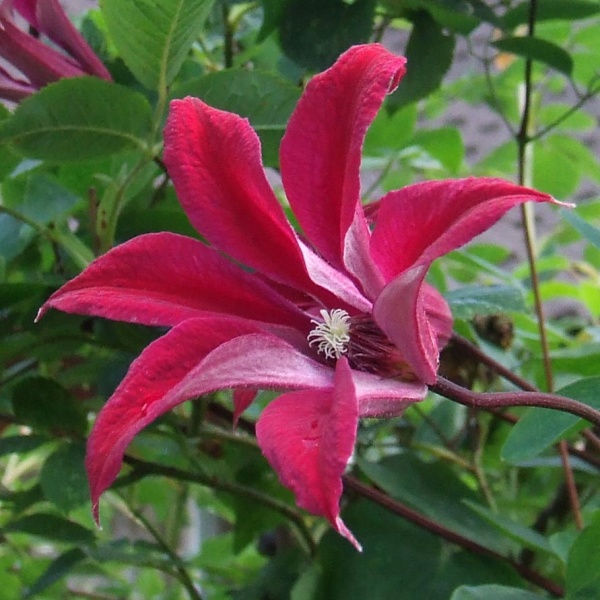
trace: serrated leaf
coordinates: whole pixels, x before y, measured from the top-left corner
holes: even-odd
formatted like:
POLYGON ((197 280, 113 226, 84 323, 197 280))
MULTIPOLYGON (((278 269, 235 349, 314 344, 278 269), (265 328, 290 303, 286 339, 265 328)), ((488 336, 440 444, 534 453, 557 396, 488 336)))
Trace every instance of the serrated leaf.
POLYGON ((153 90, 164 89, 173 81, 199 34, 214 0, 101 0, 100 4, 111 37, 125 63, 137 79, 146 87, 153 90))
POLYGON ((24 533, 39 536, 43 538, 57 542, 80 544, 93 544, 95 537, 93 531, 77 523, 50 513, 36 513, 28 515, 22 517, 5 525, 1 530, 5 533, 24 533))
POLYGON ((452 62, 455 43, 455 37, 450 34, 427 13, 420 11, 413 16, 413 28, 405 52, 407 60, 407 71, 398 88, 387 100, 389 108, 394 110, 423 98, 435 91, 440 85, 452 62))
MULTIPOLYGON (((538 0, 536 8, 536 22, 547 20, 575 20, 582 19, 593 16, 600 11, 600 3, 595 0, 538 0)), ((528 22, 530 6, 529 2, 524 2, 507 11, 502 20, 505 28, 509 29, 513 29, 520 25, 528 22)))
POLYGON ((145 147, 145 139, 151 128, 151 111, 148 101, 140 94, 127 88, 93 77, 66 78, 50 85, 21 102, 10 119, 5 120, 0 127, 0 142, 11 142, 14 148, 25 156, 53 162, 85 160, 109 155, 131 147, 145 147))
POLYGON ((73 509, 86 503, 89 499, 86 470, 84 466, 85 448, 83 444, 69 443, 60 447, 46 459, 40 473, 40 484, 45 498, 59 508, 63 513, 67 513, 73 509))
MULTIPOLYGON (((501 451, 502 459, 512 464, 518 464, 523 461, 532 459, 556 442, 578 429, 584 426, 586 422, 569 413, 541 408, 534 407, 529 409, 519 420, 511 430, 501 451)), ((590 377, 576 382, 558 390, 557 394, 580 401, 600 410, 600 377, 590 377)))
POLYGON ((495 285, 493 286, 467 286, 448 292, 445 296, 451 308, 453 316, 460 319, 470 319, 477 315, 485 315, 505 312, 509 311, 522 312, 526 310, 523 294, 519 288, 506 285, 495 285))
POLYGON ((29 587, 23 597, 26 598, 34 598, 42 591, 54 583, 65 577, 76 565, 86 558, 85 552, 78 548, 74 548, 62 554, 52 561, 48 567, 30 588, 29 587))
POLYGON ((175 89, 173 97, 182 97, 189 95, 198 97, 211 106, 238 114, 249 119, 252 126, 260 136, 264 161, 271 165, 277 164, 278 148, 289 118, 300 97, 299 88, 282 79, 267 73, 242 69, 232 69, 206 75, 189 81, 175 89))
POLYGON ((568 52, 559 46, 546 40, 532 37, 508 37, 496 41, 492 43, 497 49, 529 59, 543 63, 568 76, 571 74, 573 67, 573 61, 568 52))
POLYGON ((523 589, 492 584, 478 586, 461 586, 455 590, 450 599, 451 600, 543 600, 547 596, 542 596, 523 589))

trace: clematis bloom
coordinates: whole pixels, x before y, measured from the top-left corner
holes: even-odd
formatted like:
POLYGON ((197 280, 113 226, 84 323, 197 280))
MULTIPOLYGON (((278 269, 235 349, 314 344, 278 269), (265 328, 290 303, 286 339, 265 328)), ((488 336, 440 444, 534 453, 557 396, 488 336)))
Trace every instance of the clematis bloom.
POLYGON ((57 0, 3 0, 0 5, 0 56, 23 74, 24 78, 15 75, 0 67, 0 97, 14 102, 18 102, 47 84, 62 78, 79 76, 88 74, 111 80, 110 75, 100 60, 72 24, 57 0), (61 53, 18 27, 15 21, 15 13, 21 17, 40 34, 44 35, 65 53, 61 53))
POLYGON ((329 520, 333 528, 360 547, 340 517, 341 477, 352 454, 359 417, 399 416, 407 406, 423 398, 436 377, 439 352, 451 334, 452 320, 446 300, 423 280, 432 261, 481 233, 513 206, 526 201, 553 201, 548 195, 496 179, 465 179, 419 183, 384 195, 367 221, 360 199, 359 169, 364 135, 387 94, 395 89, 405 71, 405 60, 376 44, 349 48, 331 68, 311 79, 291 118, 280 151, 281 174, 287 198, 303 232, 296 234, 268 183, 262 167, 259 140, 245 118, 210 107, 194 97, 173 101, 166 127, 164 159, 184 211, 207 243, 169 233, 145 234, 112 249, 50 297, 43 307, 131 322, 173 327, 142 353, 100 413, 88 441, 87 467, 96 518, 99 497, 117 477, 126 447, 141 429, 182 401, 219 389, 233 388, 236 417, 248 406, 258 388, 283 391, 261 414, 256 427, 258 442, 265 456, 302 507, 329 520))

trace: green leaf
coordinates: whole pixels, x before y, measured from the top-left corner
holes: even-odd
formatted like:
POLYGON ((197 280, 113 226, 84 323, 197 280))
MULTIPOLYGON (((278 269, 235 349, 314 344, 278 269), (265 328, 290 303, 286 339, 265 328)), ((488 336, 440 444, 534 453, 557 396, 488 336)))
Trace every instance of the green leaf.
MULTIPOLYGON (((6 144, 2 147, 0 147, 0 181, 10 174, 20 161, 20 159, 10 147, 10 146, 6 144)), ((0 123, 9 118, 11 114, 3 104, 0 104, 0 123)))
MULTIPOLYGON (((536 10, 536 22, 547 20, 576 20, 590 17, 600 12, 600 3, 596 0, 538 0, 536 10)), ((520 25, 528 23, 530 3, 525 2, 519 4, 514 8, 506 12, 502 19, 506 29, 513 29, 520 25)))
POLYGON ((351 45, 367 41, 371 36, 376 4, 374 0, 356 0, 351 3, 340 0, 288 0, 284 9, 280 26, 280 43, 284 53, 301 66, 317 71, 327 68, 351 45))
POLYGON ((536 531, 518 523, 501 515, 496 514, 489 509, 468 500, 462 501, 475 512, 498 530, 511 539, 515 540, 524 547, 534 551, 554 555, 553 551, 548 539, 536 531))
POLYGON ((18 421, 42 431, 65 431, 83 434, 87 427, 87 420, 80 405, 67 390, 54 380, 39 376, 34 376, 20 381, 13 389, 12 398, 13 410, 18 421))
POLYGON ((425 150, 429 155, 440 162, 442 166, 446 169, 453 175, 457 175, 464 159, 464 147, 461 134, 459 130, 453 127, 441 127, 436 129, 430 130, 421 129, 417 131, 412 141, 414 145, 418 146, 425 150))
POLYGON ((530 37, 508 37, 496 41, 492 43, 497 49, 536 61, 541 62, 568 76, 571 74, 573 67, 573 61, 569 53, 559 46, 546 40, 530 37))
POLYGON ((407 71, 398 88, 388 99, 388 106, 394 110, 423 98, 435 91, 440 85, 452 62, 455 42, 454 36, 450 34, 427 13, 420 11, 413 16, 413 28, 405 52, 408 63, 407 71))
POLYGON ((87 557, 85 552, 78 548, 73 548, 62 554, 52 561, 48 567, 30 588, 29 587, 23 597, 26 598, 34 598, 42 591, 51 585, 63 578, 78 564, 87 557))
POLYGON ((593 226, 581 217, 574 211, 566 209, 560 209, 560 216, 578 231, 583 236, 596 247, 600 249, 600 228, 593 226))
POLYGON ((522 291, 517 287, 506 285, 495 285, 491 286, 467 286, 448 292, 445 296, 451 308, 453 316, 460 319, 470 319, 477 315, 486 315, 511 311, 524 312, 526 308, 522 291))
POLYGON ((82 443, 69 443, 63 445, 46 459, 40 473, 40 483, 45 498, 59 508, 63 513, 67 513, 73 509, 82 505, 89 501, 87 478, 84 466, 85 448, 82 443))
POLYGON ((449 549, 438 537, 406 521, 377 505, 361 500, 350 506, 343 514, 344 521, 363 545, 363 553, 356 552, 347 541, 331 530, 324 536, 318 551, 317 559, 323 567, 314 600, 346 600, 350 598, 409 600, 421 599, 434 600, 447 600, 455 588, 462 584, 499 583, 509 585, 519 585, 520 581, 508 566, 490 558, 449 549))
POLYGON ((23 101, 12 116, 0 125, 0 142, 11 142, 16 149, 25 156, 53 162, 85 160, 109 155, 131 147, 145 147, 145 140, 151 128, 151 110, 147 101, 141 94, 121 86, 93 77, 66 78, 50 85, 23 101))
POLYGON ((397 151, 405 147, 411 140, 417 119, 417 113, 416 106, 408 106, 391 114, 386 111, 380 111, 369 128, 365 139, 364 150, 365 155, 375 156, 389 153, 391 151, 397 151))
POLYGON ((164 89, 173 81, 199 34, 214 0, 101 0, 100 4, 110 35, 126 65, 140 82, 148 88, 153 90, 164 89))
POLYGON ((49 441, 49 437, 38 435, 16 435, 0 438, 0 457, 9 454, 24 454, 34 450, 45 444, 49 441))
POLYGON ((176 88, 173 95, 180 98, 189 95, 198 97, 211 106, 238 114, 249 119, 252 126, 260 136, 264 162, 271 165, 276 165, 277 161, 279 145, 290 116, 300 97, 300 91, 297 87, 278 77, 264 72, 241 69, 230 69, 191 80, 176 88))
POLYGON ((385 458, 377 464, 360 459, 358 464, 361 470, 379 487, 399 501, 408 503, 421 513, 443 524, 454 531, 496 551, 504 551, 509 547, 503 538, 485 521, 462 504, 463 500, 479 501, 480 497, 458 478, 448 466, 441 463, 426 463, 417 459, 410 454, 406 453, 385 458))
POLYGON ((598 566, 600 562, 600 545, 598 541, 600 537, 600 519, 597 514, 594 522, 583 530, 573 544, 568 557, 566 577, 566 600, 592 600, 598 598, 600 593, 600 570, 598 566))
POLYGON ((261 0, 263 16, 262 24, 257 36, 256 42, 261 43, 272 33, 279 27, 283 13, 286 4, 286 0, 261 0))
POLYGON ((523 589, 492 584, 478 586, 461 586, 455 590, 450 599, 451 600, 543 600, 547 596, 542 596, 523 589))
POLYGON ((533 185, 538 189, 559 198, 569 197, 577 188, 580 178, 578 165, 572 162, 560 149, 548 144, 543 143, 536 145, 533 156, 533 185), (557 164, 561 165, 561 169, 556 169, 557 164))
POLYGON ((5 525, 1 530, 5 533, 22 533, 39 536, 43 538, 57 542, 80 544, 93 544, 95 537, 93 531, 77 523, 50 513, 35 513, 20 518, 5 525))
MULTIPOLYGON (((534 407, 529 409, 519 420, 511 430, 501 452, 502 459, 512 464, 518 464, 523 461, 529 460, 538 455, 556 442, 584 426, 586 422, 571 414, 559 411, 534 407)), ((600 410, 600 377, 590 377, 578 381, 557 391, 557 394, 580 401, 600 410)))
POLYGON ((0 257, 4 262, 8 262, 20 254, 28 245, 34 236, 33 229, 14 217, 10 215, 0 212, 0 257))

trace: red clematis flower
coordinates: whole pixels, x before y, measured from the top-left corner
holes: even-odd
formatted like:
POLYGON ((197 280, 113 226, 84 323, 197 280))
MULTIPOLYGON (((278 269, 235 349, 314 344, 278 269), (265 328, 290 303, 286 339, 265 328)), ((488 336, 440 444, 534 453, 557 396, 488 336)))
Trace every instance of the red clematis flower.
POLYGON ((14 102, 18 102, 47 84, 62 78, 79 76, 88 74, 111 80, 111 76, 102 63, 69 20, 58 0, 3 0, 0 6, 0 55, 23 74, 26 79, 15 76, 0 67, 0 97, 14 102), (66 54, 57 51, 30 34, 18 28, 15 22, 15 10, 33 28, 63 50, 66 54))
POLYGON ((394 90, 405 70, 405 61, 376 44, 352 47, 329 69, 310 81, 289 123, 281 148, 281 169, 286 195, 303 231, 303 238, 295 233, 264 175, 258 138, 244 118, 212 108, 194 97, 173 101, 165 133, 165 162, 185 212, 207 243, 168 233, 143 235, 113 249, 54 294, 42 307, 173 328, 141 354, 100 414, 88 441, 87 466, 96 515, 99 496, 117 477, 127 445, 142 428, 182 401, 218 389, 233 388, 236 416, 251 402, 254 389, 283 390, 261 414, 256 428, 259 445, 284 484, 294 491, 299 506, 327 518, 336 530, 360 547, 339 516, 343 473, 352 454, 359 417, 396 415, 426 395, 426 385, 435 382, 440 349, 451 334, 451 314, 443 297, 423 280, 431 261, 481 233, 511 207, 525 201, 553 201, 547 195, 497 179, 471 179, 425 182, 389 193, 378 202, 372 232, 359 199, 359 168, 364 135, 387 93, 394 90))

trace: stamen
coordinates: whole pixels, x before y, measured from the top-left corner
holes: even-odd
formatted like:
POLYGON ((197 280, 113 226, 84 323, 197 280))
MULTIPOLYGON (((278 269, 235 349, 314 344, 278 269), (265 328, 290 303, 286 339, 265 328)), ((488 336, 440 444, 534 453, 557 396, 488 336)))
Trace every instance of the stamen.
POLYGON ((320 312, 322 318, 322 322, 314 319, 310 321, 317 326, 308 334, 307 338, 310 346, 317 344, 317 351, 324 354, 327 359, 338 359, 347 352, 347 347, 350 340, 350 316, 344 309, 336 309, 329 311, 322 309, 320 312))

